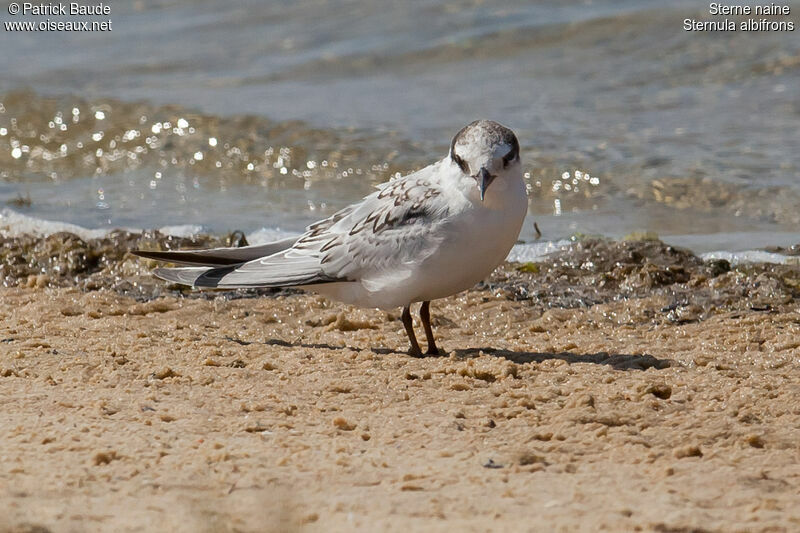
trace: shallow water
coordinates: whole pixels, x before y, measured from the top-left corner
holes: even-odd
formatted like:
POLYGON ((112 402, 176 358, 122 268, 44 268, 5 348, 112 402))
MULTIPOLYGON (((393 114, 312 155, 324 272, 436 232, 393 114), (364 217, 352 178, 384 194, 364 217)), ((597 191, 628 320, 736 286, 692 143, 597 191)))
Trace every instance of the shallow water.
MULTIPOLYGON (((373 184, 423 166, 445 155, 451 134, 475 117, 489 117, 508 124, 519 134, 531 193, 530 216, 521 239, 534 241, 536 221, 545 240, 555 242, 576 233, 619 237, 633 231, 650 231, 699 251, 752 249, 800 241, 800 152, 796 146, 800 121, 800 43, 794 33, 686 33, 681 28, 683 18, 701 17, 707 6, 697 2, 590 2, 521 2, 492 6, 480 3, 427 1, 386 6, 366 1, 305 1, 273 4, 141 0, 112 7, 112 34, 0 32, 0 202, 25 215, 95 228, 195 225, 211 231, 278 229, 293 232, 370 192, 373 184)), ((791 2, 794 13, 784 19, 798 22, 799 4, 791 2)))

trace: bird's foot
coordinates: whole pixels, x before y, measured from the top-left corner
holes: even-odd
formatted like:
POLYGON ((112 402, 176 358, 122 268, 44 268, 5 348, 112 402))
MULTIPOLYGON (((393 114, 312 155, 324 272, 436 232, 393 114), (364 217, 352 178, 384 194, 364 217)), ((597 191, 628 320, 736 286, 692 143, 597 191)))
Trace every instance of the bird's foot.
POLYGON ((420 346, 411 346, 408 351, 408 355, 412 357, 422 357, 422 353, 420 348, 418 347, 420 346))
POLYGON ((426 355, 430 355, 435 356, 441 355, 442 352, 434 345, 430 346, 429 345, 426 355))

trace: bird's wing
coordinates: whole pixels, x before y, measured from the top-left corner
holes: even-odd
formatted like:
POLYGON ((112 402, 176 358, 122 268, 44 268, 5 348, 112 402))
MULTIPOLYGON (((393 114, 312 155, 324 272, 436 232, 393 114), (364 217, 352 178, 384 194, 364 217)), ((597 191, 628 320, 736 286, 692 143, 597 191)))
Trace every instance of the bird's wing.
POLYGON ((288 249, 297 241, 299 237, 295 236, 266 244, 241 247, 207 249, 203 250, 157 251, 136 250, 131 254, 142 257, 179 264, 203 266, 224 266, 241 264, 288 249))
POLYGON ((168 280, 204 287, 234 288, 241 287, 270 287, 308 285, 327 282, 360 281, 367 286, 388 275, 399 281, 412 270, 413 265, 433 253, 442 237, 435 230, 446 218, 449 209, 442 190, 435 179, 436 164, 421 171, 387 183, 358 203, 345 208, 328 218, 309 226, 306 232, 289 249, 237 266, 207 269, 159 269, 156 274, 168 280))
POLYGON ((435 231, 445 223, 450 210, 442 189, 436 177, 437 164, 414 174, 384 184, 380 189, 356 205, 353 213, 325 230, 302 236, 293 248, 298 248, 305 245, 317 247, 321 256, 321 264, 325 272, 352 279, 359 279, 367 287, 388 275, 398 281, 409 275, 413 267, 435 251, 442 238, 441 232, 435 231))

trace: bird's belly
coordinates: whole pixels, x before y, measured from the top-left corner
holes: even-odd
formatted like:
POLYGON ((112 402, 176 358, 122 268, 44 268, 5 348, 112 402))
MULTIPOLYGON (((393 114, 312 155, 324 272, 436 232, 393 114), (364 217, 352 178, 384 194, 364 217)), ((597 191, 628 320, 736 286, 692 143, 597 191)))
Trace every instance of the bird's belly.
MULTIPOLYGON (((368 290, 361 282, 344 282, 323 284, 304 287, 327 297, 346 303, 364 307, 376 307, 386 309, 406 305, 410 303, 443 298, 470 288, 490 274, 507 256, 514 243, 519 232, 518 228, 512 232, 507 229, 503 233, 492 232, 488 235, 478 234, 455 236, 441 244, 438 251, 418 264, 411 266, 409 276, 399 283, 386 283, 377 290, 368 290)), ((487 223, 486 230, 492 230, 493 224, 487 223)))
POLYGON ((422 262, 410 277, 405 287, 406 297, 414 301, 432 300, 449 296, 468 289, 487 277, 506 257, 517 240, 527 208, 527 201, 523 206, 510 213, 491 212, 482 214, 469 226, 476 229, 471 232, 462 232, 449 236, 442 244, 439 250, 422 262))
POLYGON ((483 243, 472 242, 467 246, 459 246, 453 245, 444 247, 440 252, 423 263, 408 284, 406 290, 414 301, 432 300, 449 296, 468 289, 489 275, 507 256, 516 239, 500 243, 495 237, 494 241, 483 243))
POLYGON ((527 209, 527 200, 523 194, 504 204, 505 209, 492 210, 484 209, 467 212, 441 229, 441 234, 436 237, 440 241, 434 252, 418 262, 404 264, 407 275, 401 278, 378 276, 367 285, 359 281, 324 284, 307 288, 325 296, 347 303, 364 307, 377 307, 386 309, 416 302, 439 299, 467 290, 486 277, 504 260, 517 240, 527 209))

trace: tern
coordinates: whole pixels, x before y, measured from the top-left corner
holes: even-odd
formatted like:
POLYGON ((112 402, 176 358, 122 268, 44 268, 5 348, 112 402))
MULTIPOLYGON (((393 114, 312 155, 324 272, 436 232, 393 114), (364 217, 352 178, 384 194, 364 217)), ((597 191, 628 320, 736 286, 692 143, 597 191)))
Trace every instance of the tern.
POLYGON ((521 168, 519 142, 511 130, 494 121, 477 120, 462 128, 453 138, 446 157, 420 170, 377 186, 377 190, 363 199, 308 227, 302 235, 266 244, 234 248, 175 251, 134 251, 137 256, 189 266, 173 268, 157 268, 153 274, 167 281, 202 288, 245 288, 290 287, 310 290, 332 299, 356 306, 385 309, 403 307, 402 320, 410 342, 409 354, 416 357, 423 356, 414 332, 411 311, 411 303, 422 302, 419 313, 427 341, 427 355, 439 355, 431 325, 430 302, 467 290, 486 277, 505 259, 517 240, 527 212, 527 194, 521 168))

